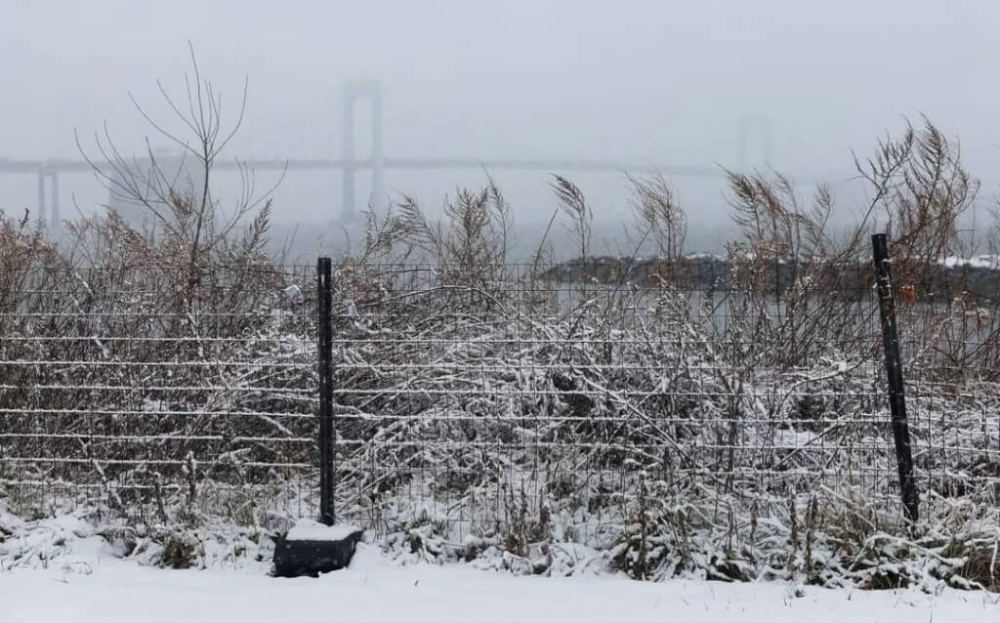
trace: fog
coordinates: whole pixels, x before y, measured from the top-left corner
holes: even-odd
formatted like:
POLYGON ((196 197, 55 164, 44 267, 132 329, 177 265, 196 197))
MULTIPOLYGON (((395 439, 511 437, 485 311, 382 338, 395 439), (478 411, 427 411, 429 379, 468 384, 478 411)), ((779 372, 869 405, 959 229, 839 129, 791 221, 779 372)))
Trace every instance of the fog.
MULTIPOLYGON (((770 167, 796 177, 826 179, 835 185, 843 211, 855 210, 865 198, 852 183, 852 149, 862 156, 873 151, 878 139, 902 129, 904 117, 928 116, 950 136, 961 136, 964 161, 983 181, 983 201, 993 200, 1000 163, 1000 89, 988 68, 1000 54, 1000 4, 978 0, 901 0, 817 2, 798 0, 747 0, 575 2, 508 1, 257 1, 3 0, 0 4, 0 77, 0 157, 15 160, 80 159, 73 132, 92 150, 94 133, 107 128, 123 152, 141 152, 151 129, 131 104, 130 93, 155 119, 171 119, 156 82, 182 99, 191 43, 202 71, 224 93, 225 114, 236 117, 244 76, 250 85, 245 121, 225 156, 248 158, 339 158, 342 83, 360 79, 377 79, 383 88, 384 152, 390 158, 573 159, 700 167, 770 167), (740 129, 748 119, 767 119, 770 130, 750 132, 741 158, 740 129)), ((342 199, 339 171, 290 171, 274 195, 276 220, 314 237, 337 217, 342 199)), ((671 177, 689 213, 692 248, 715 249, 730 231, 722 179, 671 177)), ((555 205, 547 172, 489 171, 511 200, 516 220, 529 235, 547 221, 555 205)), ((483 184, 485 172, 474 169, 386 172, 386 187, 394 195, 405 191, 433 211, 455 187, 483 184)), ((614 248, 629 197, 622 173, 569 173, 587 194, 600 224, 598 236, 614 248)), ((61 175, 62 215, 98 210, 108 194, 90 175, 61 175)), ((37 203, 35 175, 0 175, 0 209, 17 213, 37 203)), ((358 106, 358 158, 368 157, 370 117, 358 106)), ((368 173, 358 175, 358 197, 370 194, 368 173)), ((258 187, 267 187, 277 173, 261 172, 258 187)))

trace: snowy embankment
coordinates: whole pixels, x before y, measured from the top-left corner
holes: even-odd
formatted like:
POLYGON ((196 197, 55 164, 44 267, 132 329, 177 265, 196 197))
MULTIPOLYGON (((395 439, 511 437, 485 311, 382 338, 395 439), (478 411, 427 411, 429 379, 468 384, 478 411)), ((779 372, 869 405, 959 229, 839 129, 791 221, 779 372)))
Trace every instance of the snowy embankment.
POLYGON ((68 572, 55 568, 0 573, 0 597, 4 623, 59 621, 111 623, 115 621, 184 622, 212 621, 269 622, 320 618, 369 623, 410 622, 512 623, 534 621, 602 621, 740 622, 799 623, 806 617, 812 622, 960 621, 964 623, 996 622, 1000 614, 997 595, 946 590, 935 595, 914 591, 865 592, 758 583, 730 584, 676 580, 663 583, 643 583, 612 577, 543 578, 515 577, 456 566, 398 565, 383 558, 375 548, 362 545, 351 568, 318 579, 274 580, 255 569, 203 571, 178 571, 147 568, 111 558, 97 560, 86 572, 68 572))
POLYGON ((5 514, 0 543, 0 618, 4 623, 58 621, 110 623, 116 621, 239 621, 243 623, 297 620, 321 616, 342 621, 419 623, 425 621, 475 623, 534 621, 670 621, 799 623, 805 616, 812 622, 958 621, 973 623, 1000 621, 1000 596, 984 592, 963 592, 943 587, 884 591, 835 590, 777 582, 731 583, 677 580, 656 583, 632 581, 594 565, 577 565, 571 577, 522 577, 461 564, 437 565, 389 553, 374 545, 361 544, 350 567, 319 578, 279 579, 268 576, 269 560, 264 547, 253 553, 251 544, 234 534, 228 543, 203 543, 207 569, 171 570, 149 565, 164 552, 148 546, 146 553, 124 556, 119 546, 81 520, 70 516, 26 523, 5 514))

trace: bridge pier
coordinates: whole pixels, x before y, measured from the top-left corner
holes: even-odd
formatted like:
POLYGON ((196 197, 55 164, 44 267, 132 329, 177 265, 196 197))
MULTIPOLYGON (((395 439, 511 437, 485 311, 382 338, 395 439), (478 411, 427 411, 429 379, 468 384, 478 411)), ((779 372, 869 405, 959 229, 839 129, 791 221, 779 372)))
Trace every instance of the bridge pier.
POLYGON ((58 170, 42 166, 37 170, 37 212, 36 219, 39 227, 46 226, 50 232, 59 232, 62 226, 59 198, 59 179, 58 170))
POLYGON ((342 199, 340 220, 344 222, 352 222, 355 217, 355 165, 354 142, 354 98, 350 90, 345 90, 341 138, 342 136, 341 153, 341 158, 343 162, 342 179, 342 199))
POLYGON ((367 99, 371 107, 372 120, 371 149, 372 186, 371 206, 378 212, 382 210, 385 197, 384 180, 384 170, 385 166, 383 147, 382 108, 381 88, 379 83, 374 81, 346 83, 343 88, 343 103, 341 156, 343 167, 341 222, 351 222, 356 218, 357 210, 355 187, 355 174, 358 167, 355 151, 355 121, 354 114, 356 102, 360 99, 367 99))
POLYGON ((58 172, 54 170, 50 172, 51 192, 51 205, 49 225, 50 232, 55 233, 59 232, 62 226, 62 222, 60 213, 59 196, 59 181, 58 172))
POLYGON ((38 170, 38 186, 37 213, 36 217, 39 225, 42 225, 46 223, 46 171, 44 167, 38 170))
POLYGON ((376 90, 372 95, 372 201, 373 209, 378 213, 382 212, 384 200, 386 200, 384 184, 384 162, 382 128, 382 105, 381 90, 376 90))

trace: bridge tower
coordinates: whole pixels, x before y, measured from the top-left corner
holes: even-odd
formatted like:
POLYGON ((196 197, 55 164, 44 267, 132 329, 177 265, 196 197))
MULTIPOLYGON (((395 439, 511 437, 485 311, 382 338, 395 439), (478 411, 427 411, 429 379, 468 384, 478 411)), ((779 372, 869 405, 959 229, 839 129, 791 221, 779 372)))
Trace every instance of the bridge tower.
POLYGON ((62 230, 62 220, 60 211, 59 196, 59 178, 57 169, 50 172, 50 184, 51 194, 49 224, 49 231, 57 235, 62 230))
POLYGON ((355 157, 355 143, 354 139, 355 121, 355 105, 358 100, 367 100, 371 107, 372 124, 371 133, 372 205, 377 212, 382 209, 385 196, 384 179, 384 154, 383 149, 381 85, 376 81, 356 81, 343 84, 342 152, 343 174, 341 217, 342 222, 352 222, 356 217, 358 208, 355 195, 355 172, 359 165, 355 157))
POLYGON ((37 221, 39 225, 46 225, 50 232, 58 233, 62 226, 59 199, 59 178, 57 169, 41 166, 38 170, 38 191, 37 221))
POLYGON ((38 187, 37 192, 38 194, 37 219, 40 226, 46 223, 46 173, 47 175, 46 169, 43 167, 38 169, 38 187))

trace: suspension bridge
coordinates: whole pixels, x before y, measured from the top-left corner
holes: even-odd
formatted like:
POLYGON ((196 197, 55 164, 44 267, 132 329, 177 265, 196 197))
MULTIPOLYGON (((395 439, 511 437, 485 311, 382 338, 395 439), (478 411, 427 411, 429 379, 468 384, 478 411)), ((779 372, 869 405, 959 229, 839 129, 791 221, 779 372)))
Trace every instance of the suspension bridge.
MULTIPOLYGON (((302 170, 339 171, 342 178, 342 199, 339 208, 341 222, 354 219, 359 206, 355 193, 355 176, 365 170, 371 174, 372 199, 376 207, 385 196, 384 178, 386 170, 446 170, 469 169, 529 171, 542 171, 552 173, 607 173, 660 174, 673 178, 695 177, 704 178, 724 178, 727 172, 720 166, 690 166, 607 160, 569 159, 508 159, 453 157, 423 158, 388 158, 383 153, 382 100, 381 88, 376 81, 346 83, 343 89, 343 111, 341 141, 341 157, 336 159, 262 159, 220 160, 212 165, 215 171, 235 171, 245 167, 256 171, 281 170, 302 170), (371 107, 371 157, 357 159, 355 150, 356 106, 357 102, 365 102, 371 107)), ((109 173, 116 167, 110 162, 81 159, 23 160, 0 158, 0 175, 36 175, 38 183, 37 218, 54 229, 60 228, 59 175, 92 172, 95 167, 109 173)), ((763 133, 768 160, 770 156, 770 125, 764 118, 748 117, 741 122, 739 140, 739 160, 745 162, 748 136, 755 131, 763 133)), ((820 180, 804 176, 793 176, 793 182, 810 183, 820 180)))

